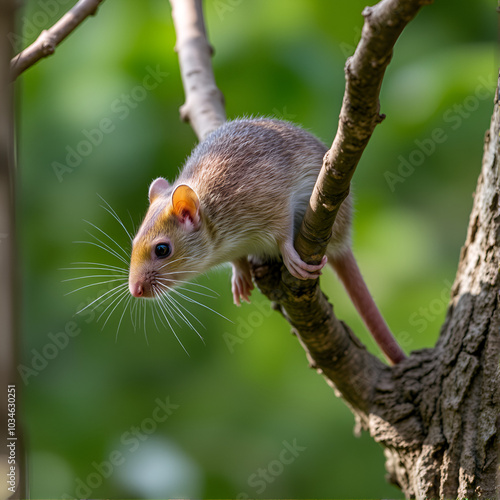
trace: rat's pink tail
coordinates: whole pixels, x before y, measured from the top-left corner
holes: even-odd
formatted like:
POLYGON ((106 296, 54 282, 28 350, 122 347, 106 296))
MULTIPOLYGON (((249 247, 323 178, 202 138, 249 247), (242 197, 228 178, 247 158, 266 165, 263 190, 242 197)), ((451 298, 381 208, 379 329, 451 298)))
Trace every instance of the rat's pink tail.
POLYGON ((386 356, 392 363, 396 364, 405 359, 405 355, 392 334, 389 328, 377 307, 365 283, 353 254, 350 249, 341 256, 329 257, 329 261, 342 282, 356 309, 370 332, 386 356))

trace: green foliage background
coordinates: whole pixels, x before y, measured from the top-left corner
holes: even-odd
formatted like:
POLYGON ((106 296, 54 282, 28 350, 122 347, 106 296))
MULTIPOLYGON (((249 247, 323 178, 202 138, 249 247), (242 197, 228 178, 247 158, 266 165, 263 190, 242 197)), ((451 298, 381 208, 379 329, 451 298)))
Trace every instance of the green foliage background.
MULTIPOLYGON (((110 203, 130 230, 146 211, 149 181, 161 175, 173 180, 196 141, 190 126, 179 122, 178 108, 184 102, 168 1, 108 1, 48 58, 26 72, 18 83, 19 205, 20 261, 22 265, 22 324, 23 418, 28 438, 31 494, 38 499, 83 496, 94 498, 164 497, 251 498, 402 498, 399 491, 385 482, 383 451, 369 436, 353 437, 353 415, 320 377, 309 368, 303 351, 286 323, 256 291, 251 304, 238 309, 231 304, 229 267, 211 272, 197 281, 220 294, 216 299, 201 297, 203 303, 227 317, 229 322, 203 307, 185 303, 204 325, 204 343, 183 323, 174 327, 189 353, 187 357, 171 331, 157 331, 149 318, 146 339, 143 326, 134 329, 127 313, 116 338, 121 305, 102 330, 106 316, 74 313, 96 296, 101 285, 66 294, 89 281, 61 282, 85 271, 60 271, 78 260, 121 264, 100 249, 72 242, 89 239, 85 219, 105 230, 128 252, 129 242, 123 230, 103 208, 97 193, 110 203), (67 147, 76 148, 106 117, 114 128, 76 167, 57 178, 53 162, 66 163, 67 147), (153 415, 157 397, 180 406, 132 451, 120 439, 153 415), (251 477, 278 459, 285 444, 295 441, 304 450, 260 492, 251 477), (150 67, 168 73, 156 88, 143 94, 138 91, 150 67), (109 460, 113 451, 121 452, 125 460, 106 477, 96 475, 95 465, 109 460), (54 350, 49 334, 64 331, 73 320, 79 333, 54 350), (116 101, 135 94, 124 111, 116 113, 116 101), (94 485, 89 493, 77 488, 81 482, 94 485), (31 363, 38 352, 45 358, 31 363)), ((382 88, 381 110, 388 118, 378 127, 353 179, 357 213, 354 225, 354 250, 374 296, 407 353, 436 343, 467 226, 473 191, 480 168, 484 133, 489 125, 497 66, 494 40, 497 13, 490 1, 459 2, 428 5, 402 34, 382 88), (420 163, 390 187, 387 175, 398 174, 402 158, 420 163), (447 138, 436 144, 433 134, 447 138)), ((329 144, 334 136, 344 88, 343 65, 359 39, 364 2, 316 0, 207 0, 205 6, 210 39, 215 48, 214 67, 217 81, 226 98, 228 116, 259 115, 283 117, 304 125, 329 144)), ((331 271, 326 272, 320 284, 333 302, 338 316, 346 321, 373 353, 379 354, 331 271)), ((53 10, 43 15, 49 2, 29 0, 24 13, 24 44, 34 40, 33 32, 49 26, 74 2, 55 1, 53 10)))

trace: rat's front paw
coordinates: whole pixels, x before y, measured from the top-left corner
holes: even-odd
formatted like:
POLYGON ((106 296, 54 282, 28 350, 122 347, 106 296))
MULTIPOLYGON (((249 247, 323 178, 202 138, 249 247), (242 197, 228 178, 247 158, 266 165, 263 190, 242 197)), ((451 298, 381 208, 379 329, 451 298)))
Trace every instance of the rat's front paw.
POLYGON ((254 288, 251 275, 250 268, 247 258, 246 257, 232 262, 233 271, 231 283, 232 285, 233 300, 235 305, 240 306, 242 300, 250 304, 250 296, 251 292, 254 288))
POLYGON ((284 262, 290 273, 295 277, 302 280, 313 279, 317 279, 322 274, 321 270, 325 265, 328 257, 324 256, 320 264, 316 265, 308 264, 304 262, 294 248, 292 243, 289 242, 282 246, 281 250, 284 262))

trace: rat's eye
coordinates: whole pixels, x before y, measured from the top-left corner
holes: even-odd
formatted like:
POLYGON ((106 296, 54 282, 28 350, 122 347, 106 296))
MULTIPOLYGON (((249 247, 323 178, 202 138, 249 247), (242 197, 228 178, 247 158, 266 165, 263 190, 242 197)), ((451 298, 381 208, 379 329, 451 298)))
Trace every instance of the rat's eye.
POLYGON ((166 243, 161 243, 155 246, 155 255, 159 258, 161 259, 166 258, 171 255, 172 251, 172 248, 170 244, 166 243))

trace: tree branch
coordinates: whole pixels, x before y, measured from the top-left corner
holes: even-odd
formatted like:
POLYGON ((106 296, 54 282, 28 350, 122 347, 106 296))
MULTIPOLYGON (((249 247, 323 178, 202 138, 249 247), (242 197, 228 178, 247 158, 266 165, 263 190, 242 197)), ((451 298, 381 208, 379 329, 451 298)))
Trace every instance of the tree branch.
POLYGON ((385 71, 391 59, 394 45, 405 26, 415 17, 422 5, 432 3, 432 0, 383 0, 374 6, 365 8, 363 14, 365 21, 361 39, 353 56, 348 59, 345 67, 346 81, 344 97, 339 119, 338 129, 332 146, 325 157, 323 166, 315 186, 310 203, 295 242, 295 246, 300 255, 311 262, 319 263, 325 252, 339 207, 349 192, 351 179, 363 152, 375 128, 386 116, 379 114, 379 95, 385 71))
POLYGON ((95 14, 100 4, 103 0, 79 0, 79 2, 71 9, 55 24, 50 29, 42 31, 37 40, 13 58, 10 65, 11 75, 11 80, 15 80, 21 73, 41 59, 54 53, 57 46, 88 17, 95 14))
MULTIPOLYGON (((319 263, 325 252, 338 209, 349 192, 351 178, 376 125, 383 119, 379 113, 379 95, 383 77, 391 58, 394 45, 404 28, 428 0, 382 0, 379 4, 364 10, 365 21, 360 42, 354 54, 346 63, 346 85, 338 130, 331 149, 325 156, 324 163, 313 192, 310 203, 295 242, 295 248, 306 262, 319 263)), ((265 278, 261 268, 256 266, 257 283, 262 292, 279 303, 283 314, 292 326, 311 360, 311 365, 326 377, 328 383, 336 388, 357 414, 359 421, 366 427, 377 381, 388 369, 365 349, 349 328, 333 314, 333 309, 319 288, 317 282, 295 280, 283 266, 282 281, 265 278)))
POLYGON ((177 39, 176 44, 183 84, 186 96, 186 102, 180 109, 180 115, 182 120, 190 123, 199 139, 203 140, 209 133, 223 124, 226 119, 223 96, 216 84, 211 63, 211 57, 213 50, 208 41, 203 15, 202 0, 170 0, 177 39))
POLYGON ((368 415, 373 399, 374 384, 384 371, 390 372, 390 368, 368 352, 346 324, 335 317, 332 306, 319 287, 302 282, 292 277, 285 267, 274 262, 258 262, 255 258, 252 262, 253 275, 259 288, 276 306, 292 326, 294 332, 307 354, 311 367, 324 376, 328 384, 333 387, 337 395, 344 398, 364 428, 368 427, 368 415))
MULTIPOLYGON (((354 55, 346 65, 346 90, 337 134, 333 146, 327 156, 312 197, 312 210, 308 210, 295 245, 304 259, 320 260, 327 245, 338 208, 349 192, 350 179, 376 124, 380 122, 378 97, 383 76, 391 57, 394 44, 405 26, 428 0, 383 0, 374 7, 365 9, 365 25, 360 43, 354 55)), ((373 401, 375 382, 390 369, 368 352, 346 325, 335 317, 332 307, 317 285, 317 281, 303 282, 292 277, 284 267, 280 270, 273 263, 253 261, 254 276, 261 291, 278 304, 283 314, 292 326, 308 355, 312 366, 325 376, 328 383, 337 389, 351 407, 364 427, 368 427, 368 414, 373 401)), ((211 51, 206 37, 201 0, 170 0, 172 5, 179 57, 187 103, 181 108, 181 117, 189 121, 200 139, 222 124, 225 118, 222 96, 216 86, 210 60, 211 51)))

